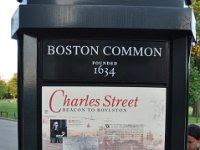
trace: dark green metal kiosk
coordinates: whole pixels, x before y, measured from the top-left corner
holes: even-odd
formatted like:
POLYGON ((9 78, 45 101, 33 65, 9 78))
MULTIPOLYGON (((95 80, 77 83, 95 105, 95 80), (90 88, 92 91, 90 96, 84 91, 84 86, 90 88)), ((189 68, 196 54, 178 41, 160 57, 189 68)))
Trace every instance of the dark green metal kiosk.
POLYGON ((98 150, 128 150, 132 149, 155 150, 186 150, 188 93, 188 67, 191 45, 195 38, 195 19, 192 11, 183 0, 56 0, 22 0, 12 19, 12 38, 17 39, 18 43, 18 109, 19 119, 18 123, 19 139, 19 150, 73 150, 77 149, 98 150))

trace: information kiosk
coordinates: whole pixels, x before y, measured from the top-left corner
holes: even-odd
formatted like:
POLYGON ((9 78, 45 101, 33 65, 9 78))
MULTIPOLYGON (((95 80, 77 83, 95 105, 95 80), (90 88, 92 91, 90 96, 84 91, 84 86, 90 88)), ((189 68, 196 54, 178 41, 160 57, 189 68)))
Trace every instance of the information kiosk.
POLYGON ((12 18, 12 37, 18 40, 18 75, 19 145, 20 150, 121 150, 186 150, 188 93, 188 67, 191 44, 195 36, 195 22, 192 10, 185 6, 184 0, 128 0, 124 1, 118 0, 23 0, 12 18))

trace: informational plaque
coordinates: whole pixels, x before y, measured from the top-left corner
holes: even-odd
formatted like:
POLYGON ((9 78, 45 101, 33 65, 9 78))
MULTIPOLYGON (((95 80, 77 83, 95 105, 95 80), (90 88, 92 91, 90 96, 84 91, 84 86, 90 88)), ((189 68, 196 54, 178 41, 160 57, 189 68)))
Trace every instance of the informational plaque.
POLYGON ((166 113, 166 97, 167 89, 164 87, 134 87, 92 86, 42 86, 42 149, 45 150, 121 150, 165 150, 165 135, 166 113))
POLYGON ((169 64, 169 53, 170 45, 168 41, 144 40, 135 40, 131 39, 127 40, 108 40, 76 39, 45 39, 41 41, 42 45, 42 58, 43 62, 42 69, 43 73, 42 74, 43 81, 68 82, 96 81, 100 82, 117 81, 128 82, 132 81, 143 82, 165 82, 168 80, 169 64))

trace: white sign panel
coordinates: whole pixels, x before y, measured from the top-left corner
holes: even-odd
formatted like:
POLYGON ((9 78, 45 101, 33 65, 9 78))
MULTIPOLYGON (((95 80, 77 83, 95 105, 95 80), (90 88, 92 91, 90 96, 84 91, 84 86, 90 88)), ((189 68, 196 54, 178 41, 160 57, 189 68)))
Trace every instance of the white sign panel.
POLYGON ((133 150, 137 149, 150 150, 165 150, 165 136, 166 102, 166 88, 148 87, 107 87, 85 86, 42 86, 42 144, 43 150, 50 150, 48 149, 57 150, 133 150))

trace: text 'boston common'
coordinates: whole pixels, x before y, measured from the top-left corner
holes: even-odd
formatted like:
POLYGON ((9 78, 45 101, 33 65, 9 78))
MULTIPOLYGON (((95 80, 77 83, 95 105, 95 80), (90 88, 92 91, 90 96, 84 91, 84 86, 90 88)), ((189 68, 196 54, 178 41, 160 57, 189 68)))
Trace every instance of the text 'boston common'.
POLYGON ((51 45, 47 45, 47 50, 48 48, 47 55, 85 55, 83 56, 92 55, 98 55, 101 53, 106 56, 144 56, 151 57, 149 56, 156 57, 161 57, 162 55, 162 50, 164 50, 160 47, 140 47, 132 46, 134 47, 116 46, 91 46, 67 45, 56 45, 58 46, 51 45))

